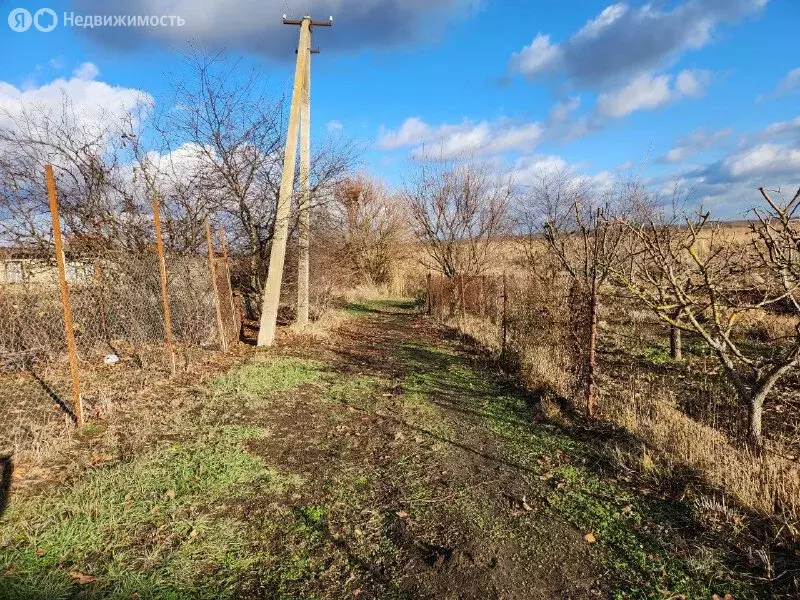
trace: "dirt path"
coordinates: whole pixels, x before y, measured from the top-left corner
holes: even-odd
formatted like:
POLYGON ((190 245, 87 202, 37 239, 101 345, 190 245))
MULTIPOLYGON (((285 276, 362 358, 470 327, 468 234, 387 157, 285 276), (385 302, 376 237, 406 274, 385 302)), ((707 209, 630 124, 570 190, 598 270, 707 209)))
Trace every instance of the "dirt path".
MULTIPOLYGON (((303 472, 313 482, 312 503, 325 503, 330 489, 347 488, 347 477, 365 478, 372 484, 367 515, 328 515, 327 533, 333 541, 351 538, 341 521, 353 518, 367 531, 378 514, 397 553, 362 573, 370 597, 383 597, 387 587, 413 593, 413 597, 450 598, 585 598, 600 594, 600 570, 594 566, 593 550, 579 531, 530 496, 530 484, 540 475, 519 463, 489 426, 487 410, 495 397, 521 393, 491 374, 475 370, 473 360, 455 343, 442 342, 443 332, 427 321, 405 311, 383 308, 346 323, 325 348, 307 349, 308 355, 328 363, 349 382, 335 396, 336 403, 310 404, 302 401, 283 407, 273 437, 259 449, 270 462, 284 469, 303 472)), ((522 395, 521 414, 502 415, 510 427, 523 426, 528 417, 522 395)))
POLYGON ((91 598, 147 599, 240 598, 511 599, 656 598, 769 597, 739 578, 737 557, 728 555, 723 539, 697 520, 685 502, 676 502, 674 482, 630 478, 641 447, 615 432, 570 421, 535 422, 531 397, 480 356, 404 303, 386 302, 351 307, 339 330, 325 338, 297 338, 270 352, 253 354, 245 363, 171 401, 155 429, 135 436, 146 444, 132 444, 129 427, 102 427, 102 436, 85 440, 93 453, 119 459, 93 466, 69 485, 16 499, 0 523, 0 598, 28 599, 91 598))

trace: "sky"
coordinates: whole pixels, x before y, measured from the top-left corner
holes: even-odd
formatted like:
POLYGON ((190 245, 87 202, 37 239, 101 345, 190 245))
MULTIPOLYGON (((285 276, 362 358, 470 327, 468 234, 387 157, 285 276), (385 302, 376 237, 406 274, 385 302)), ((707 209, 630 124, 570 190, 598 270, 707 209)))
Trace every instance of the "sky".
POLYGON ((314 29, 314 45, 323 51, 313 57, 312 136, 317 143, 331 135, 356 140, 364 147, 363 168, 399 186, 420 161, 472 156, 492 162, 523 186, 548 169, 565 168, 607 187, 616 177, 641 176, 655 191, 668 196, 676 185, 717 216, 737 219, 758 202, 758 186, 795 191, 800 184, 800 5, 796 0, 685 0, 613 3, 591 0, 257 0, 0 0, 0 56, 0 107, 12 112, 25 103, 60 103, 62 89, 89 115, 108 107, 131 106, 143 92, 160 101, 185 67, 180 53, 188 43, 225 52, 257 68, 275 94, 289 93, 294 69, 297 28, 281 25, 282 14, 297 18, 308 12, 318 21, 334 16, 334 27, 314 29), (155 16, 156 25, 79 27, 86 18, 155 16), (30 17, 41 11, 35 24, 30 17))

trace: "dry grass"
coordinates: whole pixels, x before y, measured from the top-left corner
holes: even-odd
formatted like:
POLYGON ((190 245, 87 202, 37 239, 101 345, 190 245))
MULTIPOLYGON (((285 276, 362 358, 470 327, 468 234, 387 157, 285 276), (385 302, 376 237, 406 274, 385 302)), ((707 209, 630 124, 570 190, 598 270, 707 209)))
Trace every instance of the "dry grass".
POLYGON ((727 437, 719 431, 694 421, 674 406, 670 392, 632 376, 625 389, 603 394, 600 403, 603 418, 615 422, 661 451, 669 453, 683 464, 701 473, 710 485, 721 490, 744 505, 766 515, 778 515, 789 519, 788 525, 794 537, 800 535, 798 519, 800 515, 800 464, 769 452, 756 456, 731 444, 727 437))

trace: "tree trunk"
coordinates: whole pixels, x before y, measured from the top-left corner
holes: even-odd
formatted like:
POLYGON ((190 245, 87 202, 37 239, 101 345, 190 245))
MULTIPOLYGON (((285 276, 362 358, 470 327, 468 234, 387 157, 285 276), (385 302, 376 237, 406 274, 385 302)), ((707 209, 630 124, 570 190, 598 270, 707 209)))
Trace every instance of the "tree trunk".
POLYGON ((748 441, 751 446, 757 453, 761 453, 763 449, 762 420, 764 403, 768 390, 764 390, 753 395, 750 399, 748 407, 748 441))
POLYGON ((682 330, 674 326, 670 328, 670 350, 671 358, 675 360, 682 360, 682 330))

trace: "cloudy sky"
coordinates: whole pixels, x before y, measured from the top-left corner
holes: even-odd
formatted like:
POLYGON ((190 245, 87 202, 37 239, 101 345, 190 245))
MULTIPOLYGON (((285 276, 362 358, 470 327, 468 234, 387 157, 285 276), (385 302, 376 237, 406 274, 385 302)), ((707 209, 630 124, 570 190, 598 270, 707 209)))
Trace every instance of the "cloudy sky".
MULTIPOLYGON (((605 182, 620 174, 642 174, 656 189, 670 190, 676 182, 693 192, 693 198, 723 216, 737 217, 757 201, 756 187, 800 186, 800 43, 796 32, 800 19, 798 0, 694 0, 607 2, 588 0, 92 0, 25 2, 0 2, 5 15, 18 8, 51 8, 59 19, 53 31, 13 31, 14 15, 0 26, 0 107, 12 108, 28 102, 59 103, 62 88, 88 112, 131 106, 139 93, 160 99, 183 67, 179 53, 187 41, 233 54, 258 67, 276 94, 288 91, 292 75, 296 29, 281 25, 283 13, 297 17, 310 10, 317 20, 335 16, 335 27, 315 30, 315 42, 324 52, 314 58, 313 113, 315 138, 338 134, 364 142, 366 167, 396 184, 418 160, 474 154, 493 161, 523 183, 543 169, 566 166, 605 182), (184 26, 124 27, 79 27, 63 23, 70 13, 73 17, 138 15, 180 17, 184 26)), ((50 14, 40 15, 43 30, 53 25, 50 14)))

